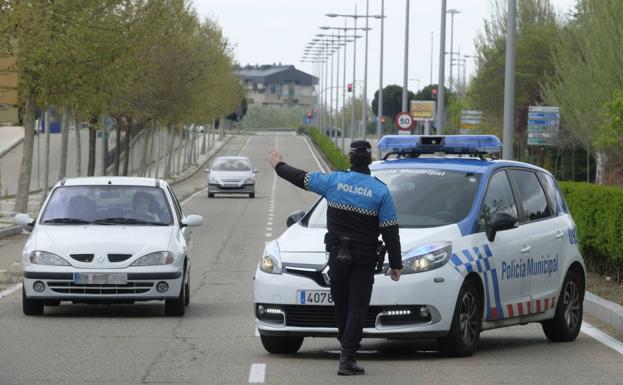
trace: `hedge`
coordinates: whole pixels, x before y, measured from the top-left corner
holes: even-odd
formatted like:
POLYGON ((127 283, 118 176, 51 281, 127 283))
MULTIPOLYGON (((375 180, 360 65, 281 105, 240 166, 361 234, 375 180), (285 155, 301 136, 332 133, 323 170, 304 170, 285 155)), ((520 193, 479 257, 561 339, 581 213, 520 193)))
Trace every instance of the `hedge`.
POLYGON ((318 128, 310 127, 309 130, 309 135, 315 144, 323 153, 334 169, 339 170, 345 170, 349 168, 350 164, 347 156, 345 156, 329 137, 322 133, 318 128))
POLYGON ((594 184, 575 182, 559 182, 560 186, 576 225, 582 254, 587 264, 591 267, 605 273, 618 275, 623 267, 623 189, 619 187, 594 185, 594 184))

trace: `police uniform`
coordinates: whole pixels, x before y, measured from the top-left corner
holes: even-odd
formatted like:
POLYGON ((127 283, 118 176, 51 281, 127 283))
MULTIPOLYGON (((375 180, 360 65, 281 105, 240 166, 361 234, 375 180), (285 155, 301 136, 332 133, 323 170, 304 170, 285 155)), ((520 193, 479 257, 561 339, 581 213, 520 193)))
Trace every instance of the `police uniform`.
MULTIPOLYGON (((343 360, 350 360, 355 366, 354 355, 360 344, 364 322, 371 296, 380 234, 386 244, 391 269, 402 269, 398 224, 393 201, 386 185, 371 175, 368 167, 353 167, 348 171, 338 171, 325 174, 317 172, 305 172, 281 162, 274 166, 277 174, 295 185, 323 196, 327 202, 327 234, 325 241, 329 257, 329 272, 331 280, 331 291, 335 306, 339 334, 338 338, 342 346, 341 369, 343 360), (340 249, 347 247, 351 259, 344 264, 338 257, 340 249)), ((371 152, 370 143, 363 141, 355 141, 351 146, 351 152, 362 151, 371 152)), ((338 374, 362 374, 364 369, 359 373, 342 373, 338 370, 338 374)))

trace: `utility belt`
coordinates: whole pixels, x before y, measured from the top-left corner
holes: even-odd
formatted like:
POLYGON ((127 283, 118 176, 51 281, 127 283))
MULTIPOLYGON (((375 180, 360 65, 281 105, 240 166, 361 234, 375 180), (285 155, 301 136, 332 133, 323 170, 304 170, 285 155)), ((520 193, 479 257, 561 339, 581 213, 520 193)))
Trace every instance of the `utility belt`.
MULTIPOLYGON (((345 267, 352 265, 354 261, 352 254, 353 245, 352 244, 352 239, 346 236, 338 236, 327 232, 324 239, 326 251, 335 255, 335 260, 338 265, 345 267)), ((387 247, 379 240, 376 250, 376 257, 375 272, 380 272, 383 268, 387 247)))

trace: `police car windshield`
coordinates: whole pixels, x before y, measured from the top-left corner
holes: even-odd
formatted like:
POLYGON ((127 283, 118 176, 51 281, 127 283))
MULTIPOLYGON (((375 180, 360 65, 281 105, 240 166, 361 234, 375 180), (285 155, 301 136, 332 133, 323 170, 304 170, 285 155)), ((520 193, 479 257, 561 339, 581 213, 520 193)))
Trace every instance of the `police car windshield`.
MULTIPOLYGON (((400 227, 405 228, 420 228, 441 226, 460 222, 468 215, 472 207, 480 181, 480 175, 478 174, 437 169, 410 168, 408 169, 389 169, 376 171, 372 174, 387 184, 393 198, 400 227)), ((307 223, 309 227, 321 228, 326 226, 326 201, 322 200, 310 215, 307 223)))

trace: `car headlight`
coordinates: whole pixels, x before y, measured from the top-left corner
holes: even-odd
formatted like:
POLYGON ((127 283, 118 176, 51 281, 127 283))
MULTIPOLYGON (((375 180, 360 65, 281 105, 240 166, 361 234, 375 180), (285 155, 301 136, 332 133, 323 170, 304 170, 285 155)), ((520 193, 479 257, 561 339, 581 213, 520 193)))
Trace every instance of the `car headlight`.
POLYGON ((253 184, 255 183, 255 179, 253 177, 246 179, 244 182, 244 184, 253 184))
POLYGON ((43 251, 35 251, 30 253, 29 257, 29 261, 34 264, 46 265, 59 266, 71 266, 68 262, 59 256, 55 254, 49 252, 43 251))
POLYGON ((259 265, 260 270, 267 273, 274 274, 282 274, 283 269, 280 258, 280 252, 277 241, 270 241, 266 246, 264 250, 262 258, 259 265))
POLYGON ((410 274, 423 272, 439 268, 446 264, 449 260, 452 253, 452 243, 445 241, 422 245, 411 249, 404 254, 402 258, 403 268, 401 272, 403 274, 410 274))
POLYGON ((171 264, 174 262, 175 258, 174 254, 170 252, 166 251, 162 251, 160 252, 151 253, 141 257, 131 264, 131 266, 141 266, 164 265, 171 264))
POLYGON ((218 182, 216 178, 210 174, 208 177, 208 182, 211 183, 216 183, 218 182))

